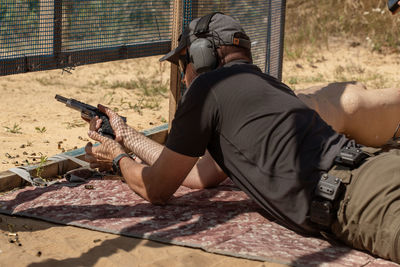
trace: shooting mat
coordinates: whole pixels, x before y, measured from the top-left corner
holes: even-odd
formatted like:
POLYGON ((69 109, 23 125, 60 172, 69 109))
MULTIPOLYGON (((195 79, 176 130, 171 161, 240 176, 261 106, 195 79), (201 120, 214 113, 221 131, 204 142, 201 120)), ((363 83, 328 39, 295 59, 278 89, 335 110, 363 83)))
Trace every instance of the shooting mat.
POLYGON ((191 190, 181 186, 167 206, 155 206, 142 199, 130 190, 126 184, 118 180, 89 179, 85 184, 72 184, 65 180, 47 187, 28 187, 0 196, 0 213, 30 217, 61 224, 70 225, 127 236, 147 239, 160 242, 203 249, 208 252, 256 260, 281 263, 289 265, 328 266, 400 266, 394 263, 380 259, 337 243, 299 235, 263 217, 259 212, 259 207, 233 185, 228 183, 213 189, 201 190, 191 190))

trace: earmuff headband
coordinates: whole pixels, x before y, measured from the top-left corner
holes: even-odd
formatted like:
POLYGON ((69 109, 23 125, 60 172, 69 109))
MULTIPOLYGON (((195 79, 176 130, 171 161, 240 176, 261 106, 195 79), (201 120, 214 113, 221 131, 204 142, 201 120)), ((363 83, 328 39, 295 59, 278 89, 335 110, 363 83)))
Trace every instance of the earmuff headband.
POLYGON ((209 32, 209 24, 212 18, 215 14, 224 14, 220 12, 213 12, 199 19, 199 20, 194 30, 194 35, 196 35, 198 37, 209 32))

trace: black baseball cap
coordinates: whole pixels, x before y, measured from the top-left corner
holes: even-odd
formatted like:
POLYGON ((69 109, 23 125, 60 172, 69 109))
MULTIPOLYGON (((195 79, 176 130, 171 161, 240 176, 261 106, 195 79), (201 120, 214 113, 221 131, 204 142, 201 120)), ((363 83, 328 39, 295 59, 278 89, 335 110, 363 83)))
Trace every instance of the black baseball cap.
POLYGON ((192 42, 199 38, 206 38, 213 42, 216 47, 223 45, 234 45, 251 49, 251 43, 249 38, 242 27, 237 20, 229 16, 219 12, 214 12, 203 17, 192 20, 180 36, 178 46, 160 59, 160 61, 167 60, 174 64, 178 65, 178 59, 181 52, 185 47, 189 47, 192 42))

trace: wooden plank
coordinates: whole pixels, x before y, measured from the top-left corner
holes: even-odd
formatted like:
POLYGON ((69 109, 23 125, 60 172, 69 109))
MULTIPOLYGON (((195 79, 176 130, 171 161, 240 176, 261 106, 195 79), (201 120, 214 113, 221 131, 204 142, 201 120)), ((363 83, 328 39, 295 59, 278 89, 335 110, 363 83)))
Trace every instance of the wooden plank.
POLYGON ((43 55, 24 56, 5 60, 6 59, 0 60, 0 76, 12 74, 22 73, 59 68, 65 68, 75 66, 105 62, 109 62, 115 60, 144 57, 149 56, 164 54, 170 51, 170 40, 162 40, 164 41, 159 41, 123 46, 108 47, 67 52, 61 52, 57 53, 57 57, 52 55, 47 56, 43 55))
MULTIPOLYGON (((53 161, 49 161, 42 165, 41 178, 47 178, 61 176, 68 171, 80 167, 80 165, 68 159, 63 159, 61 160, 53 161)), ((11 190, 15 188, 23 186, 27 184, 27 182, 19 176, 13 172, 8 170, 6 171, 0 172, 0 192, 11 190)), ((142 132, 144 135, 161 144, 164 144, 166 140, 168 131, 168 124, 164 124, 162 125, 142 132)), ((64 155, 84 160, 85 152, 83 147, 81 148, 63 153, 64 155)), ((27 170, 32 177, 36 176, 36 172, 39 165, 34 166, 30 166, 27 170)))
MULTIPOLYGON (((181 76, 178 69, 178 66, 171 64, 170 81, 170 86, 169 109, 169 124, 170 126, 174 117, 177 106, 181 96, 181 76)), ((183 5, 181 0, 174 0, 173 5, 173 21, 172 26, 171 45, 171 49, 177 48, 178 43, 178 38, 181 33, 182 29, 182 15, 183 5)))

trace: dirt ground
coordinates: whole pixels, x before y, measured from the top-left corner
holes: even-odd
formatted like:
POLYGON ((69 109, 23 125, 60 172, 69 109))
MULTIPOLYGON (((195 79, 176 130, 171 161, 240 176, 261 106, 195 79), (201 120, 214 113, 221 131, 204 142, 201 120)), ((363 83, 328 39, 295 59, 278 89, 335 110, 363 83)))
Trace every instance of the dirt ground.
POLYGON ((202 250, 164 244, 157 242, 127 237, 83 229, 76 227, 58 225, 35 220, 0 215, 1 222, 0 227, 0 266, 4 267, 33 266, 64 266, 68 267, 75 266, 149 266, 230 266, 235 267, 250 266, 259 267, 264 266, 273 267, 284 265, 270 263, 266 265, 262 262, 241 259, 203 252, 202 250), (10 226, 18 236, 18 242, 9 243, 16 240, 15 236, 10 235, 10 226))
MULTIPOLYGON (((128 124, 140 130, 149 129, 168 121, 168 92, 162 89, 169 86, 169 63, 159 64, 158 57, 153 57, 98 64, 78 67, 70 72, 56 70, 0 77, 0 86, 2 93, 0 110, 0 172, 15 166, 31 164, 36 165, 53 155, 84 146, 89 141, 87 135, 87 125, 83 123, 78 112, 68 108, 54 98, 56 94, 75 99, 94 105, 101 103, 117 109, 119 114, 127 117, 128 124)), ((0 220, 0 266, 172 266, 278 266, 274 264, 234 258, 207 253, 200 250, 168 245, 77 228, 57 225, 40 221, 1 215, 0 220), (12 233, 18 234, 18 242, 10 242, 16 236, 12 233)), ((371 89, 390 87, 396 87, 400 79, 398 75, 400 55, 385 55, 371 52, 367 45, 363 46, 347 40, 339 40, 323 50, 312 51, 302 58, 294 60, 284 59, 283 80, 295 90, 329 82, 357 80, 363 82, 371 89)))

